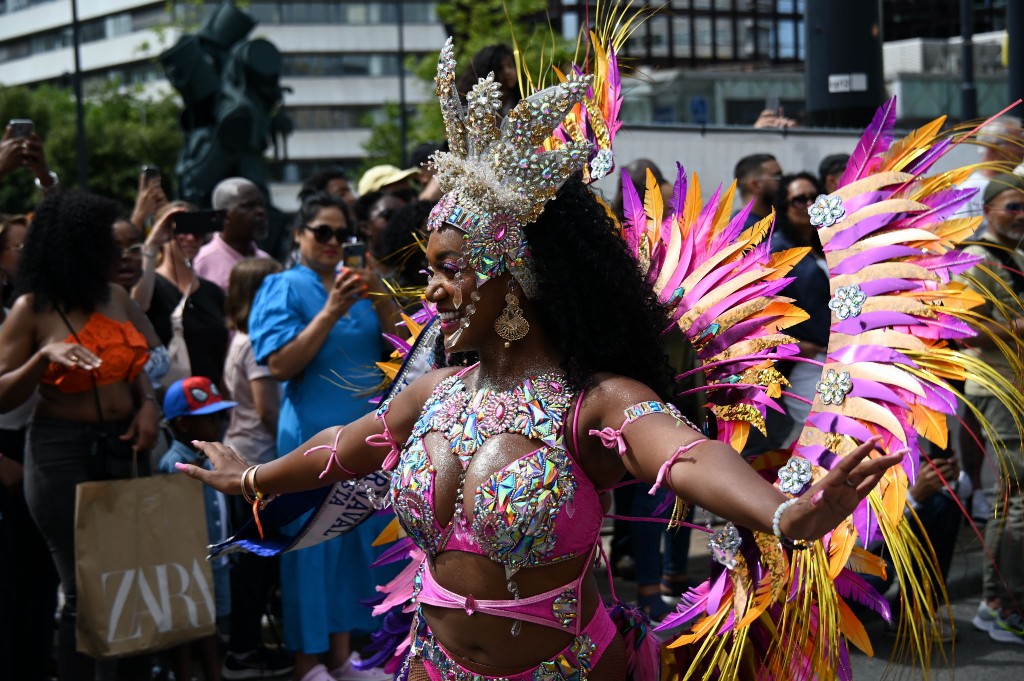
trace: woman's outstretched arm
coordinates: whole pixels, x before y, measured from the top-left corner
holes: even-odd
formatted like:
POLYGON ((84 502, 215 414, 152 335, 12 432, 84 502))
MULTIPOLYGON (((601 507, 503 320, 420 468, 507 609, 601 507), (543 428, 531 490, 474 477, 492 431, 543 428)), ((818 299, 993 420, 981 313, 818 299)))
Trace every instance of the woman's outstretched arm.
MULTIPOLYGON (((443 370, 422 376, 395 397, 382 421, 372 412, 347 425, 325 429, 290 453, 276 460, 260 466, 255 475, 255 487, 259 492, 272 495, 310 490, 368 474, 381 469, 388 458, 409 436, 426 399, 439 381, 452 372, 443 370), (370 437, 376 444, 367 444, 370 437)), ((200 442, 198 446, 210 459, 214 466, 212 471, 196 466, 178 464, 180 470, 222 492, 229 494, 241 494, 241 475, 249 467, 248 463, 230 448, 220 443, 200 442)))
MULTIPOLYGON (((789 498, 759 475, 737 452, 725 443, 709 440, 668 413, 656 413, 639 418, 623 427, 626 407, 648 401, 658 401, 658 397, 646 387, 629 379, 614 377, 600 382, 587 399, 595 411, 590 413, 600 427, 593 430, 609 429, 605 438, 611 445, 610 433, 621 429, 621 460, 626 469, 639 479, 651 484, 659 482, 685 500, 750 529, 772 533, 773 517, 780 504, 789 498)), ((869 441, 846 455, 836 467, 799 497, 799 501, 785 510, 780 523, 782 534, 790 539, 816 539, 827 533, 849 515, 876 484, 887 469, 901 461, 902 453, 886 457, 876 450, 874 441, 869 441)))

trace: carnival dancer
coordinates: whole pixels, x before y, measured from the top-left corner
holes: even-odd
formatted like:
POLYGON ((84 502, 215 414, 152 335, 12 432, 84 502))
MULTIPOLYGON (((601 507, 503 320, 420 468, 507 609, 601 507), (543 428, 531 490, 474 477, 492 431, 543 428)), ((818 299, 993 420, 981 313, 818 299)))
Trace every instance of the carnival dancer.
POLYGON ((765 480, 725 443, 709 440, 664 402, 670 377, 657 338, 673 322, 638 267, 607 208, 578 176, 607 164, 581 139, 542 152, 537 147, 587 93, 590 78, 571 73, 565 82, 523 100, 501 123, 499 85, 486 78, 471 92, 464 112, 452 85, 455 67, 450 42, 442 52, 437 81, 452 151, 434 156, 440 182, 446 193, 431 215, 427 255, 431 270, 426 295, 440 315, 447 366, 419 378, 376 412, 343 427, 328 428, 279 461, 247 468, 221 443, 199 443, 217 470, 180 466, 190 475, 226 493, 243 494, 258 507, 268 497, 363 476, 382 468, 394 471, 390 499, 405 530, 418 547, 419 562, 408 571, 417 614, 406 658, 408 679, 525 680, 572 678, 605 681, 657 678, 657 665, 627 669, 627 648, 600 599, 590 569, 604 513, 600 495, 628 473, 655 487, 668 486, 677 496, 792 547, 824 536, 852 513, 889 468, 904 459, 902 449, 881 456, 872 437, 848 453, 799 496, 790 497, 765 480))

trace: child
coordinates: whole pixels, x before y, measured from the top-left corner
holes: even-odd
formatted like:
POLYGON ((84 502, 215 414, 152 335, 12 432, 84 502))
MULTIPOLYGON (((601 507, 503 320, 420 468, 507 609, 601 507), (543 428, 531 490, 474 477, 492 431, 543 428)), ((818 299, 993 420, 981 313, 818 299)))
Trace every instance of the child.
POLYGON ((230 274, 226 304, 229 327, 235 331, 230 343, 224 368, 224 387, 228 397, 238 405, 231 413, 228 429, 223 442, 246 458, 250 464, 266 463, 277 458, 276 444, 278 415, 280 402, 280 384, 272 377, 269 367, 256 363, 248 332, 249 315, 256 293, 267 276, 281 271, 281 267, 276 261, 264 258, 247 258, 236 264, 230 274))
MULTIPOLYGON (((226 306, 229 326, 233 331, 224 367, 223 383, 227 397, 235 402, 223 441, 252 464, 266 463, 277 458, 276 438, 281 386, 272 376, 268 367, 256 363, 248 332, 249 316, 256 293, 267 276, 282 271, 277 261, 264 258, 246 258, 234 265, 229 278, 226 306)), ((291 656, 263 646, 261 620, 279 580, 279 559, 243 553, 236 556, 231 575, 231 621, 228 651, 223 664, 222 677, 228 680, 258 678, 283 675, 292 671, 291 656)), ((239 496, 229 500, 237 523, 251 516, 251 509, 247 508, 239 496)))
MULTIPOLYGON (((175 463, 196 463, 202 455, 190 445, 193 440, 220 441, 225 431, 229 411, 236 403, 223 400, 215 384, 208 377, 192 376, 177 381, 168 388, 164 398, 164 416, 172 431, 174 438, 159 464, 159 470, 164 473, 176 473, 175 463)), ((204 486, 205 501, 210 543, 217 543, 228 538, 229 519, 227 503, 223 494, 204 486)), ((218 631, 226 627, 230 613, 229 563, 225 556, 212 561, 218 631)), ((219 681, 221 677, 218 643, 216 635, 198 641, 206 681, 219 681)), ((173 650, 176 679, 191 679, 191 647, 187 644, 173 650)), ((209 461, 205 459, 201 465, 209 467, 209 461)))

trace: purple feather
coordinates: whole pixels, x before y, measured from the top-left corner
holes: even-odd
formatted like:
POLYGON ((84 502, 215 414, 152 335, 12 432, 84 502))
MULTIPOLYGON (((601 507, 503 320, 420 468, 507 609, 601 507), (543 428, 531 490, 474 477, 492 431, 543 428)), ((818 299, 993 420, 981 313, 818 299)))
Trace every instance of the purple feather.
POLYGON ((398 351, 407 355, 411 350, 411 345, 406 341, 392 334, 386 333, 382 333, 383 337, 398 351))
POLYGON ((824 252, 828 253, 849 248, 867 236, 889 225, 896 218, 893 214, 883 213, 866 218, 855 224, 844 229, 833 236, 829 242, 823 246, 824 252))
POLYGON ((918 176, 926 172, 929 168, 952 148, 953 137, 946 137, 935 144, 923 154, 908 165, 903 172, 911 173, 918 176))
POLYGON ((902 364, 913 368, 917 365, 902 353, 896 350, 887 347, 867 345, 851 345, 830 354, 830 359, 847 364, 851 364, 855 362, 871 362, 891 364, 902 364))
POLYGON ((706 612, 706 604, 711 584, 709 580, 691 589, 683 595, 677 611, 667 616, 654 630, 658 631, 670 629, 695 619, 706 612))
MULTIPOLYGON (((915 316, 903 313, 887 311, 875 311, 877 312, 863 313, 856 317, 850 318, 833 324, 832 331, 845 334, 856 335, 865 331, 893 326, 922 326, 924 322, 915 316)), ((912 333, 908 329, 904 332, 912 333)), ((914 335, 919 335, 915 330, 914 335)))
POLYGON ((891 278, 884 278, 861 283, 860 287, 865 294, 869 297, 904 291, 910 291, 920 289, 920 284, 916 281, 909 281, 905 279, 891 278))
POLYGON ((855 572, 844 568, 835 580, 836 591, 848 602, 853 602, 869 608, 878 614, 888 623, 892 623, 892 614, 888 602, 865 580, 855 572))
POLYGON ((850 436, 861 442, 868 440, 872 435, 871 431, 859 421, 851 417, 827 412, 815 412, 810 414, 807 421, 821 431, 827 433, 838 433, 850 436))
POLYGON ((926 227, 931 224, 940 222, 958 213, 968 203, 977 190, 973 189, 964 190, 950 189, 924 197, 920 202, 925 205, 929 206, 929 210, 914 214, 900 226, 910 227, 926 227))
POLYGON ((892 97, 877 110, 870 124, 861 138, 848 163, 846 170, 838 183, 838 187, 843 187, 869 174, 876 163, 877 156, 887 150, 892 142, 894 125, 896 118, 896 98, 892 97))
POLYGON ((686 172, 682 164, 677 161, 677 176, 673 186, 673 191, 670 203, 670 214, 676 216, 682 216, 687 192, 687 177, 686 172))
POLYGON ((841 262, 829 268, 832 275, 855 274, 867 266, 904 257, 912 257, 921 255, 920 249, 900 245, 878 246, 846 258, 841 262))
POLYGON ((628 247, 634 258, 638 255, 640 239, 646 228, 646 219, 643 204, 627 171, 622 169, 622 182, 624 222, 623 226, 628 247))

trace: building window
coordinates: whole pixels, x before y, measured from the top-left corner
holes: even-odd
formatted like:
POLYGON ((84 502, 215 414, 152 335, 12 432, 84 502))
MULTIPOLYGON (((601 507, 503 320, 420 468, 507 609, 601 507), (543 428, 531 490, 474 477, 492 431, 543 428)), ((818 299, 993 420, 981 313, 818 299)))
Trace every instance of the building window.
POLYGON ((400 72, 401 63, 397 54, 289 54, 283 55, 282 75, 286 77, 326 77, 349 76, 397 76, 400 72))
MULTIPOLYGON (((378 2, 287 2, 255 1, 250 3, 247 12, 255 19, 265 24, 336 24, 353 25, 376 24, 396 24, 398 19, 397 0, 391 1, 378 2)), ((404 0, 402 4, 403 23, 436 23, 435 4, 421 0, 414 1, 404 0)))
POLYGON ((286 107, 286 111, 293 121, 296 130, 332 130, 362 128, 368 128, 386 116, 383 107, 328 107, 302 106, 300 107, 286 107))

